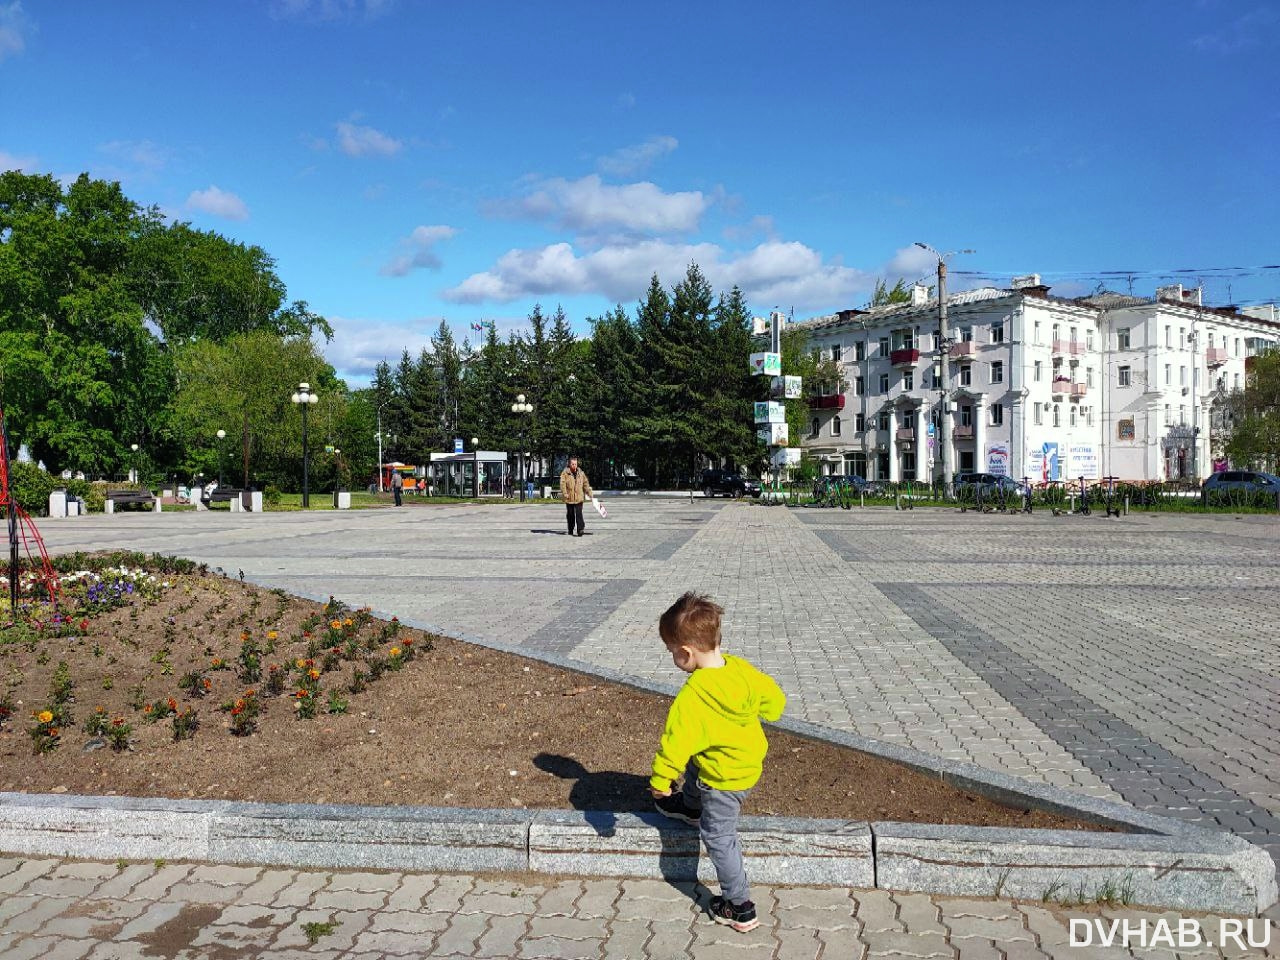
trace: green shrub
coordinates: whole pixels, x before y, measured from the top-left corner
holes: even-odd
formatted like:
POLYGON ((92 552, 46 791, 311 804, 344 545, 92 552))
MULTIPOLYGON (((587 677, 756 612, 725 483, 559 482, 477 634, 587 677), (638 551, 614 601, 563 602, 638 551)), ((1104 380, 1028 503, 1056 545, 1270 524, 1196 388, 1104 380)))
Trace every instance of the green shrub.
POLYGON ((70 494, 83 500, 89 512, 103 512, 105 503, 105 485, 92 483, 88 481, 72 479, 65 481, 64 485, 70 494))
POLYGON ((43 515, 47 514, 49 497, 55 488, 63 485, 61 479, 56 479, 36 465, 28 462, 11 462, 10 467, 10 480, 11 490, 19 505, 30 514, 43 515))
POLYGON ((282 496, 280 489, 274 484, 267 484, 263 489, 263 499, 265 504, 269 506, 275 507, 280 504, 282 496))

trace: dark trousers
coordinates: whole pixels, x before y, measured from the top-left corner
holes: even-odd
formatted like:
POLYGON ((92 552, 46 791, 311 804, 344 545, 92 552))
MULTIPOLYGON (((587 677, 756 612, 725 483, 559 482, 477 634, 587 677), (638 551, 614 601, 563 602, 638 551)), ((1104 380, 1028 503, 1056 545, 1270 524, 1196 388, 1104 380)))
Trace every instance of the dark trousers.
POLYGON ((402 487, 393 487, 394 503, 397 507, 402 505, 402 487))
POLYGON ((583 503, 566 504, 567 514, 568 531, 570 535, 574 534, 576 525, 576 531, 580 536, 585 528, 585 523, 583 515, 583 503))

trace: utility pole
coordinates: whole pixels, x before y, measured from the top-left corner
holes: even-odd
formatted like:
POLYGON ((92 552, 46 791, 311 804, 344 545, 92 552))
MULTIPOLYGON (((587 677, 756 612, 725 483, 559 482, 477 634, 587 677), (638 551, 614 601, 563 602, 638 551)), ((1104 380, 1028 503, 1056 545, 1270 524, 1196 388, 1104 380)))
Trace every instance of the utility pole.
MULTIPOLYGON (((941 404, 939 430, 939 456, 943 479, 943 497, 952 489, 953 477, 953 465, 947 455, 951 436, 949 360, 950 356, 946 288, 947 266, 944 258, 939 256, 937 262, 937 276, 939 315, 938 340, 939 344, 941 404)), ((975 453, 975 463, 981 462, 981 451, 975 453)))

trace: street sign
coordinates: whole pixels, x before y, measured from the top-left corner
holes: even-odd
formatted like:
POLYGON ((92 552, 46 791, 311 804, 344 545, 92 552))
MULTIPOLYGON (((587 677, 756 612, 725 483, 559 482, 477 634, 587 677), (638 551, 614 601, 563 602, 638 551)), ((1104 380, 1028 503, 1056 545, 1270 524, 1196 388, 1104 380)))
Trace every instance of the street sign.
POLYGON ((464 452, 463 438, 454 438, 454 454, 460 454, 464 452))

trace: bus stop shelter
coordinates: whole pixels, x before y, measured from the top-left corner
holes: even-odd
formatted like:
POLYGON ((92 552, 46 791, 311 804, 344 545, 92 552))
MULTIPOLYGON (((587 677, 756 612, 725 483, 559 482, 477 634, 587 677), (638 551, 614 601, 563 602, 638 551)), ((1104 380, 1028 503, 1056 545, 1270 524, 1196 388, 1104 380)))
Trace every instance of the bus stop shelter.
POLYGON ((434 453, 430 454, 429 479, 434 495, 461 497, 501 497, 506 494, 509 476, 507 453, 496 451, 473 451, 464 453, 434 453))

